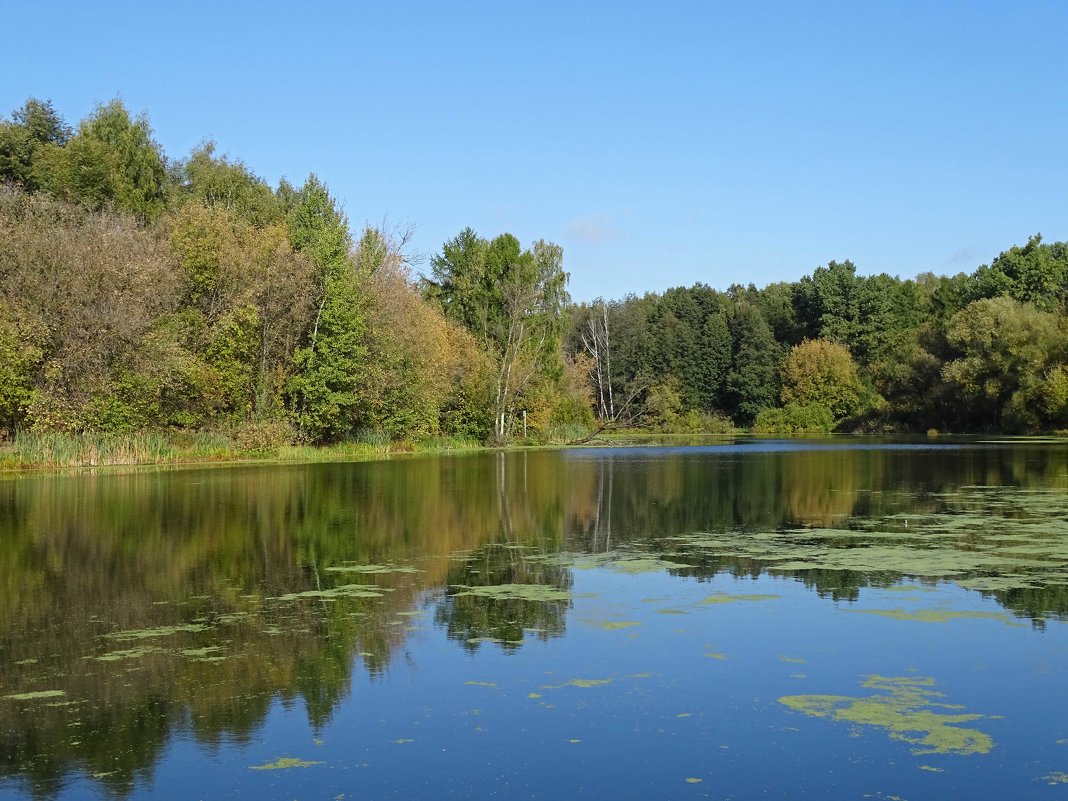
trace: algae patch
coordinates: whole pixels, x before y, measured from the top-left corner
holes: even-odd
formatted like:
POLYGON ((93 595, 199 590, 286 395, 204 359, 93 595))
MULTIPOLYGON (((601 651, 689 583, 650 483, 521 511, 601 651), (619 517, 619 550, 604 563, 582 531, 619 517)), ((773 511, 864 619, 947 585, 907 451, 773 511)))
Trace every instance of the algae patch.
POLYGON ((946 623, 954 620, 969 619, 986 619, 999 621, 1013 626, 1024 626, 1005 613, 1000 613, 976 611, 959 611, 936 609, 926 609, 908 610, 899 608, 884 610, 843 610, 849 613, 875 615, 896 620, 935 623, 946 623))
POLYGON ((262 771, 269 770, 275 770, 295 768, 302 768, 324 764, 322 761, 311 761, 288 757, 280 757, 273 762, 261 765, 249 766, 249 769, 262 771))
POLYGON ((489 598, 499 600, 548 601, 568 601, 572 597, 569 592, 547 585, 525 584, 512 584, 473 587, 462 585, 456 585, 461 591, 454 593, 454 597, 472 596, 489 598))
POLYGON ((343 597, 350 598, 380 598, 384 592, 391 591, 391 589, 362 584, 348 584, 322 590, 311 590, 287 594, 277 597, 276 600, 285 601, 290 601, 307 598, 322 599, 331 599, 343 597))
POLYGON ((182 633, 196 633, 205 631, 209 628, 206 624, 192 623, 179 625, 169 625, 146 629, 114 632, 108 635, 111 639, 122 640, 133 640, 148 639, 169 636, 182 633))
POLYGON ((721 592, 710 595, 698 602, 698 605, 714 605, 738 602, 754 602, 775 600, 781 598, 781 596, 772 594, 730 594, 721 592))
POLYGON ((959 725, 985 717, 977 714, 943 714, 935 709, 946 709, 947 705, 938 701, 943 695, 933 689, 934 679, 921 677, 888 677, 872 675, 861 686, 880 692, 866 697, 827 695, 792 695, 779 698, 780 703, 807 715, 856 724, 874 726, 886 729, 890 737, 912 744, 914 754, 943 754, 966 755, 988 753, 993 746, 993 739, 984 732, 959 725))
POLYGON ((5 700, 22 701, 62 697, 66 695, 65 691, 59 690, 45 690, 39 691, 15 694, 0 696, 0 699, 5 700))

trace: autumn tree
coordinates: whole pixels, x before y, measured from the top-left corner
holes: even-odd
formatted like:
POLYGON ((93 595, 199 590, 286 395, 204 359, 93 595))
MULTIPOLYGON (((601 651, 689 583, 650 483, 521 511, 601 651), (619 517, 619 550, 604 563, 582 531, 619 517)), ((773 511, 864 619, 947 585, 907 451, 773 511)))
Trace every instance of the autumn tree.
POLYGON ((790 350, 781 369, 781 385, 780 397, 783 404, 795 404, 799 406, 819 405, 828 409, 836 421, 852 416, 860 410, 866 392, 859 376, 857 365, 847 349, 843 345, 825 340, 806 340, 790 350))
POLYGON ((546 394, 535 390, 541 382, 558 380, 562 374, 560 344, 563 308, 568 299, 566 291, 567 274, 562 270, 562 248, 541 240, 525 251, 515 237, 507 233, 487 242, 468 228, 445 244, 441 254, 432 260, 432 275, 423 283, 426 297, 439 305, 446 317, 465 326, 482 343, 494 362, 494 436, 501 441, 510 435, 521 411, 530 411, 531 401, 546 394))

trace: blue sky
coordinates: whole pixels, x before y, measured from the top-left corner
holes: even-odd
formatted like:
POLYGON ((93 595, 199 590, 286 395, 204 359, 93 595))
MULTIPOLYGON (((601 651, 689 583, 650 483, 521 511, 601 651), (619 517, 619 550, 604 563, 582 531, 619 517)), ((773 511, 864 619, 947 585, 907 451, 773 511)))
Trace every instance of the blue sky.
POLYGON ((49 98, 72 124, 116 95, 134 112, 145 111, 168 156, 181 159, 206 138, 273 184, 283 176, 298 184, 311 171, 319 175, 342 203, 354 228, 383 222, 417 227, 412 250, 429 256, 466 225, 489 237, 508 230, 528 244, 541 237, 563 245, 572 296, 581 301, 703 282, 714 287, 797 279, 832 259, 852 259, 862 273, 968 272, 1039 230, 1047 241, 1068 240, 1068 2, 763 2, 410 2, 278 3, 4 3, 5 45, 0 51, 0 113, 8 114, 30 96, 49 98))

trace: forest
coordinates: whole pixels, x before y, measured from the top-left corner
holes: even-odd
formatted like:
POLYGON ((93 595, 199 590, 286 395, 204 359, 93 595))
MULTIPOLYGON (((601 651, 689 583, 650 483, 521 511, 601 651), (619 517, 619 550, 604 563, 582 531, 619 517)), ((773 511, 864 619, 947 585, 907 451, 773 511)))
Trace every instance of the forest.
POLYGON ((354 230, 325 183, 316 176, 271 187, 246 165, 205 142, 184 159, 170 159, 154 139, 149 120, 114 99, 71 127, 49 101, 31 99, 0 122, 0 439, 43 433, 218 432, 246 450, 269 450, 290 442, 314 445, 351 441, 578 442, 615 428, 687 433, 931 432, 1036 432, 1068 429, 1068 242, 1045 243, 1038 233, 966 274, 862 275, 850 261, 832 262, 793 282, 713 288, 705 284, 576 305, 569 297, 562 247, 543 239, 526 245, 507 232, 486 237, 466 227, 424 265, 411 263, 408 231, 377 226, 354 230))

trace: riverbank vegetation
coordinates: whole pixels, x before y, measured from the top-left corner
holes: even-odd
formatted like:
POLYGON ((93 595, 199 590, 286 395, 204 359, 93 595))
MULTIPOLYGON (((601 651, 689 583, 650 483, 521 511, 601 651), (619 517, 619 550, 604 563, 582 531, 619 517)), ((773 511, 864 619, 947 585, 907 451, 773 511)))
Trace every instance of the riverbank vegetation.
POLYGON ((338 448, 451 447, 450 443, 571 442, 623 427, 684 433, 851 431, 1042 431, 1068 427, 1067 246, 1033 237, 966 275, 862 276, 851 262, 833 262, 792 283, 714 289, 706 285, 573 305, 567 293, 562 248, 544 239, 525 245, 507 232, 487 238, 467 228, 446 243, 419 277, 406 253, 409 232, 368 225, 355 231, 324 183, 315 176, 271 187, 242 162, 219 154, 209 142, 182 160, 170 159, 155 142, 147 116, 132 116, 119 100, 101 106, 72 129, 48 101, 31 100, 0 123, 0 427, 2 464, 74 463, 229 458, 326 445, 338 448))

